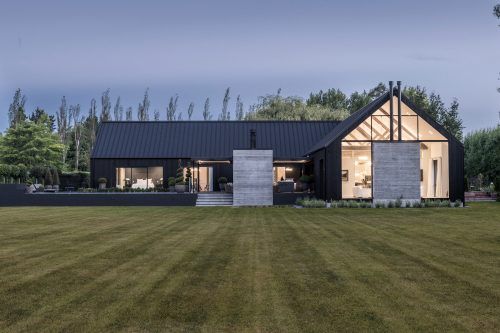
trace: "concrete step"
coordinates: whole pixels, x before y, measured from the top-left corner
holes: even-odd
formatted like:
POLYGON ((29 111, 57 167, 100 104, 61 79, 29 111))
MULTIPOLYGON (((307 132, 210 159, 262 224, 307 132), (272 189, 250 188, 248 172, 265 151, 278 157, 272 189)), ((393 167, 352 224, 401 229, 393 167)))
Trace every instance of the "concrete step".
POLYGON ((229 193, 199 193, 196 202, 196 206, 200 207, 221 206, 233 206, 233 195, 229 193))
POLYGON ((229 202, 213 203, 214 202, 210 203, 196 203, 196 206, 231 206, 234 204, 231 202, 227 203, 229 202))

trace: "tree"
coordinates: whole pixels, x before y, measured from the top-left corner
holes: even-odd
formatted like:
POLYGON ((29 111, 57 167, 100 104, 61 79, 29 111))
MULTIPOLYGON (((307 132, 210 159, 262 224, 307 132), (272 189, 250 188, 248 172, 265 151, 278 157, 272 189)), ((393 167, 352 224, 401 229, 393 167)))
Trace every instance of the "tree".
POLYGON ((427 104, 422 110, 427 112, 433 119, 439 122, 441 122, 446 112, 446 108, 444 104, 441 99, 440 95, 434 93, 434 92, 429 95, 429 97, 425 99, 428 101, 427 104))
POLYGON ((416 87, 411 87, 411 86, 403 88, 403 92, 408 98, 418 109, 423 110, 428 110, 429 106, 429 99, 426 92, 426 89, 417 85, 416 87))
POLYGON ((241 100, 240 95, 238 95, 237 98, 236 103, 235 118, 238 120, 243 120, 244 118, 243 103, 241 100))
POLYGON ((30 121, 26 121, 14 127, 9 128, 6 133, 1 142, 0 149, 0 155, 4 163, 11 164, 23 164, 29 168, 38 165, 48 166, 49 165, 55 165, 60 169, 63 165, 61 161, 61 156, 64 150, 64 145, 60 142, 57 134, 52 133, 48 127, 44 124, 30 121))
POLYGON ((167 108, 166 111, 167 119, 168 121, 172 121, 176 120, 176 113, 177 109, 178 97, 176 94, 175 97, 170 97, 169 103, 167 108))
POLYGON ((18 88, 15 92, 12 103, 10 104, 8 113, 9 121, 9 127, 15 127, 26 120, 25 109, 26 96, 22 93, 21 89, 18 88))
POLYGON ((133 109, 132 107, 128 107, 125 114, 125 120, 128 121, 132 121, 133 115, 133 109))
POLYGON ((368 104, 372 101, 372 96, 371 98, 370 94, 365 91, 361 93, 357 92, 352 93, 349 99, 348 104, 348 110, 350 114, 351 114, 357 111, 368 104))
POLYGON ((55 117, 52 115, 48 115, 45 111, 45 110, 39 107, 37 107, 31 114, 29 117, 29 120, 37 123, 41 123, 46 125, 52 132, 55 130, 55 117))
POLYGON ((494 6, 493 13, 499 20, 500 18, 500 4, 498 4, 494 6))
POLYGON ((139 103, 137 117, 139 121, 148 121, 149 119, 149 109, 150 105, 149 92, 149 88, 147 88, 144 94, 143 100, 142 103, 139 103))
POLYGON ((465 137, 464 144, 464 149, 465 153, 464 164, 465 177, 467 178, 469 184, 474 184, 478 187, 494 182, 496 191, 500 191, 500 127, 485 129, 472 132, 465 137))
POLYGON ((100 121, 110 121, 112 120, 111 115, 111 104, 110 93, 110 89, 108 88, 107 90, 102 93, 101 100, 102 109, 101 110, 100 121))
POLYGON ((445 109, 439 119, 445 129, 446 129, 452 134, 459 140, 462 141, 463 139, 463 128, 462 121, 460 118, 458 110, 459 106, 458 100, 454 99, 450 106, 448 110, 445 109))
POLYGON ((309 97, 306 101, 307 106, 320 105, 326 107, 332 110, 347 110, 349 105, 349 100, 343 92, 338 89, 328 89, 325 93, 321 90, 317 93, 311 93, 309 97))
POLYGON ((317 104, 309 106, 299 97, 293 96, 285 97, 281 96, 278 91, 278 94, 264 96, 259 97, 258 103, 252 106, 245 117, 248 120, 341 120, 348 116, 346 110, 332 112, 329 108, 317 104))
POLYGON ((188 113, 188 120, 191 120, 193 112, 194 112, 194 104, 192 101, 189 105, 187 113, 188 113))
POLYGON ((209 104, 209 99, 207 96, 207 98, 204 105, 203 118, 205 121, 213 119, 212 118, 212 116, 209 110, 210 102, 209 104))
POLYGON ((154 112, 154 121, 159 121, 160 119, 160 113, 158 109, 155 109, 154 112))
POLYGON ((376 86, 369 91, 368 94, 371 97, 369 98, 375 99, 379 97, 384 94, 387 90, 387 88, 384 83, 380 82, 376 86))
POLYGON ((63 145, 62 156, 62 163, 65 164, 66 162, 66 157, 68 148, 69 138, 68 134, 71 122, 70 115, 68 112, 67 104, 65 96, 63 96, 61 102, 59 109, 56 114, 57 118, 57 130, 60 140, 63 145))
POLYGON ((88 118, 87 125, 89 133, 90 146, 90 150, 93 150, 95 144, 97 129, 98 124, 98 120, 96 112, 96 100, 92 97, 88 118))
POLYGON ((122 121, 123 119, 123 108, 120 103, 120 96, 118 96, 118 97, 115 104, 114 109, 114 117, 115 121, 122 121))
POLYGON ((75 171, 78 171, 79 169, 80 145, 80 142, 82 134, 82 130, 81 125, 82 121, 80 118, 80 105, 78 104, 75 106, 70 106, 70 112, 72 116, 73 122, 73 130, 75 150, 75 161, 74 165, 75 171))
POLYGON ((221 113, 219 116, 219 120, 230 120, 230 113, 228 110, 228 103, 230 99, 230 88, 228 87, 225 92, 223 100, 222 108, 221 113))

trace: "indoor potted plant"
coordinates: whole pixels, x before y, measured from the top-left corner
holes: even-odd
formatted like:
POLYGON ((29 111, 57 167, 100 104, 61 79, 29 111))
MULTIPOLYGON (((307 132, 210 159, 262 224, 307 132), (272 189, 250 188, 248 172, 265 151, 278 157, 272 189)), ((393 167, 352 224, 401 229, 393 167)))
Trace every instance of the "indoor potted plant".
POLYGON ((225 192, 225 186, 228 181, 227 182, 227 178, 222 176, 218 178, 219 188, 221 192, 225 192))
POLYGON ((299 180, 301 184, 301 188, 303 192, 306 192, 308 189, 309 188, 310 176, 303 174, 299 179, 299 180))
POLYGON ((105 190, 106 188, 107 183, 107 179, 104 177, 102 177, 98 179, 99 189, 100 190, 105 190))
POLYGON ((168 191, 171 192, 175 192, 175 188, 176 182, 175 177, 169 177, 167 182, 168 184, 168 191))
POLYGON ((176 176, 175 189, 177 193, 181 193, 185 192, 186 188, 186 184, 184 178, 184 170, 179 160, 179 166, 177 170, 176 176))

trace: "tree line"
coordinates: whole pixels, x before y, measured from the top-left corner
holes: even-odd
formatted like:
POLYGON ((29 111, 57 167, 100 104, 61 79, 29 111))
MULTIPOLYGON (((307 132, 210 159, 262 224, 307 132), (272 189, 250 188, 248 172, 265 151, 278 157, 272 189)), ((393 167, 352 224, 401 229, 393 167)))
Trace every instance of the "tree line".
MULTIPOLYGON (((70 104, 64 95, 54 116, 39 107, 28 115, 25 108, 26 98, 21 89, 17 89, 8 110, 9 126, 4 136, 0 136, 0 162, 15 165, 22 164, 26 166, 45 165, 68 171, 88 171, 90 167, 90 156, 95 144, 98 125, 102 122, 111 121, 158 121, 163 118, 169 121, 183 120, 183 113, 178 107, 179 95, 170 96, 162 118, 159 109, 150 114, 150 98, 149 89, 145 90, 142 100, 138 104, 134 115, 134 110, 131 106, 124 108, 119 95, 113 103, 110 89, 106 89, 102 94, 99 101, 92 97, 86 112, 80 104, 70 104)), ((280 88, 276 93, 259 97, 257 102, 250 105, 245 112, 240 94, 231 106, 231 88, 225 89, 222 100, 222 107, 216 119, 224 121, 241 120, 342 120, 387 91, 387 87, 381 82, 373 88, 360 92, 355 91, 349 95, 336 88, 312 93, 306 99, 296 96, 283 96, 280 88)), ((459 114, 459 103, 455 100, 447 108, 437 93, 428 94, 425 88, 417 87, 404 87, 404 92, 416 105, 429 114, 461 140, 463 127, 459 114)), ((206 98, 202 112, 202 118, 207 121, 215 119, 210 108, 210 99, 206 98)), ((187 120, 191 120, 195 111, 195 105, 192 101, 186 110, 187 120)))

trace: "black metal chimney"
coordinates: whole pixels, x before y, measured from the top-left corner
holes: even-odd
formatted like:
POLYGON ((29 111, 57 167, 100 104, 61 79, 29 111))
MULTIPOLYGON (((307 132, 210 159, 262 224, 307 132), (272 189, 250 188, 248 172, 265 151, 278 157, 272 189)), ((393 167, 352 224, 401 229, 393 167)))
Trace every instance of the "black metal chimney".
POLYGON ((393 93, 394 95, 393 86, 393 81, 389 81, 390 99, 390 139, 391 143, 394 139, 394 137, 393 118, 394 107, 393 104, 393 93))
POLYGON ((402 114, 401 107, 401 81, 397 81, 398 91, 398 141, 401 141, 402 139, 402 117, 401 112, 402 114))
POLYGON ((256 131, 255 129, 251 129, 250 132, 250 149, 256 149, 256 131))

